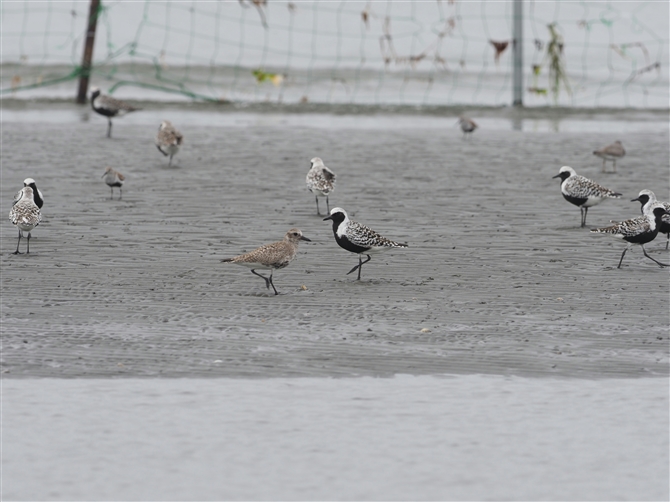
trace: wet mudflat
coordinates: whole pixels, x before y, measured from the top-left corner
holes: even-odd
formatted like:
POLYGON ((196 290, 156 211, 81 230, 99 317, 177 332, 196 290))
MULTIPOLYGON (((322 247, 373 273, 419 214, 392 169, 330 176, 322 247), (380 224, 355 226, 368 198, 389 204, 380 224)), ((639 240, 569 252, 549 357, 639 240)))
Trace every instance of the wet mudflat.
MULTIPOLYGON (((499 116, 481 118, 482 128, 464 142, 451 117, 341 117, 144 111, 116 122, 113 140, 105 140, 106 121, 89 113, 45 106, 45 111, 8 109, 2 120, 2 205, 8 213, 12 196, 27 176, 35 178, 46 199, 43 222, 34 232, 30 256, 14 255, 16 231, 4 217, 0 226, 2 345, 3 500, 264 500, 367 499, 664 500, 668 498, 668 375, 669 275, 635 249, 627 253, 622 270, 615 269, 624 246, 614 239, 579 229, 579 210, 563 200, 554 176, 563 164, 625 195, 590 209, 587 224, 593 227, 639 215, 639 203, 628 202, 646 187, 669 199, 668 123, 620 123, 622 134, 612 134, 618 123, 571 121, 566 132, 533 132, 532 122, 513 132, 499 116), (330 224, 316 214, 313 196, 305 190, 304 178, 313 156, 320 156, 339 178, 331 203, 388 237, 411 245, 373 258, 364 268, 361 282, 345 274, 358 260, 335 244, 330 224), (269 294, 261 278, 220 260, 279 239, 294 225, 313 241, 301 244, 298 260, 274 275, 279 297, 269 294), (152 143, 163 118, 171 119, 186 137, 185 149, 171 169, 152 143), (620 138, 628 151, 615 174, 603 174, 591 151, 620 138), (108 164, 127 176, 122 200, 112 199, 101 177, 108 164)), ((661 238, 647 247, 655 258, 670 261, 661 238)))
MULTIPOLYGON (((668 375, 669 274, 644 257, 638 247, 627 254, 622 269, 615 269, 624 246, 617 240, 579 228, 579 210, 562 199, 555 175, 563 164, 625 195, 621 200, 609 200, 589 210, 587 226, 599 226, 639 215, 639 204, 630 202, 642 188, 654 188, 659 198, 668 198, 668 125, 615 137, 610 133, 525 133, 500 129, 481 129, 465 142, 451 117, 444 118, 444 127, 426 127, 408 117, 407 130, 397 130, 397 118, 383 118, 379 128, 330 126, 310 127, 309 113, 299 121, 253 115, 226 127, 174 122, 187 139, 177 163, 171 169, 152 143, 160 112, 141 112, 116 122, 113 140, 105 139, 106 121, 94 115, 87 121, 2 122, 2 196, 6 210, 25 176, 35 177, 46 199, 42 223, 33 233, 30 256, 13 254, 17 238, 10 222, 2 218, 2 371, 14 377, 195 376, 261 377, 473 373, 590 377, 668 375), (330 202, 386 236, 411 245, 374 258, 364 266, 361 282, 346 273, 359 259, 335 245, 331 225, 316 214, 314 198, 305 188, 304 178, 312 157, 320 156, 339 178, 330 202), (298 260, 273 276, 280 296, 269 295, 263 282, 245 269, 219 261, 278 239, 294 225, 314 242, 301 244, 298 260), (592 150, 620 138, 629 152, 614 174, 603 174, 592 150), (110 200, 110 191, 100 178, 108 164, 127 176, 122 200, 110 200)), ((661 238, 646 247, 660 261, 670 261, 661 238)))

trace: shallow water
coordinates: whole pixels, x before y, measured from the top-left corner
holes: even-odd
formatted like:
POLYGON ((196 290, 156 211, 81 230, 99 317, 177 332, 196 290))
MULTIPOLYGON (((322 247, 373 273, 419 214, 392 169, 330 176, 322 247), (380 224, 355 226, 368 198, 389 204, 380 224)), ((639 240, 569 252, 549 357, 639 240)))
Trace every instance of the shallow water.
POLYGON ((241 379, 3 380, 2 500, 667 500, 669 495, 668 380, 660 378, 591 380, 474 376, 331 379, 241 379))

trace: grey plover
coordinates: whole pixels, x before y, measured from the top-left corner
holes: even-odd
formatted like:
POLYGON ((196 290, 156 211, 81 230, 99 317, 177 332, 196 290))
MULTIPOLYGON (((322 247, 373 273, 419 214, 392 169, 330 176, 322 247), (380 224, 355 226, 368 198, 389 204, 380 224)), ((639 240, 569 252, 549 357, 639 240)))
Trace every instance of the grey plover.
POLYGON ((613 172, 616 172, 616 160, 624 157, 626 153, 621 141, 617 140, 612 144, 603 147, 597 150, 593 151, 593 154, 603 159, 602 172, 606 172, 606 161, 609 160, 613 161, 613 172))
POLYGON ((463 132, 464 138, 465 138, 475 130, 478 126, 472 119, 462 116, 458 117, 458 124, 460 124, 460 127, 463 132))
POLYGON ((565 199, 569 202, 579 207, 581 212, 581 228, 585 227, 588 208, 598 204, 607 198, 620 198, 622 194, 613 191, 603 187, 596 183, 582 176, 577 175, 573 168, 567 166, 562 166, 558 174, 552 178, 561 178, 561 191, 565 199))
POLYGON ((125 176, 120 173, 112 168, 111 167, 107 167, 102 177, 107 185, 110 187, 111 192, 110 199, 113 199, 113 188, 118 186, 119 190, 119 201, 122 197, 122 187, 125 180, 125 176))
POLYGON ((317 210, 317 215, 320 215, 318 198, 326 196, 327 211, 330 212, 328 195, 334 190, 335 186, 336 176, 329 168, 325 166, 321 158, 316 157, 311 159, 311 166, 306 176, 307 189, 315 195, 317 210))
MULTIPOLYGON (((33 196, 34 202, 40 210, 42 208, 44 203, 44 199, 41 191, 37 188, 35 180, 31 178, 26 178, 23 183, 24 187, 28 186, 32 188, 33 192, 33 196)), ((13 204, 17 203, 23 195, 23 191, 21 188, 15 195, 13 204)))
POLYGON ((617 268, 621 268, 622 261, 628 249, 634 245, 640 245, 645 256, 653 261, 662 267, 666 267, 670 265, 662 263, 649 256, 644 248, 644 244, 650 242, 657 236, 659 224, 661 223, 663 216, 668 214, 663 204, 657 202, 649 206, 644 216, 628 220, 603 228, 592 229, 591 233, 606 233, 622 239, 629 243, 622 254, 617 268))
POLYGON ((170 121, 165 120, 161 122, 155 141, 157 149, 164 155, 169 157, 169 162, 168 164, 170 167, 173 156, 178 153, 183 142, 183 135, 174 127, 170 121))
POLYGON ((273 283, 273 271, 287 267, 292 260, 296 257, 300 240, 311 242, 311 240, 303 236, 302 231, 296 228, 291 228, 285 235, 282 241, 264 245, 250 252, 230 258, 220 260, 225 263, 232 263, 250 268, 252 273, 264 279, 268 290, 271 285, 276 296, 278 293, 273 283), (270 270, 271 272, 269 277, 257 273, 255 269, 270 270))
POLYGON ((102 95, 100 89, 97 87, 91 87, 91 104, 94 111, 103 116, 107 117, 108 121, 108 125, 107 138, 111 137, 112 123, 112 117, 120 117, 130 112, 140 110, 140 109, 122 101, 106 95, 102 95))
MULTIPOLYGON (((654 193, 650 190, 645 189, 640 191, 638 197, 631 201, 639 201, 641 204, 641 209, 642 215, 646 213, 651 205, 657 202, 657 199, 654 193)), ((667 235, 666 244, 666 249, 667 251, 670 241, 670 215, 664 215, 658 229, 659 233, 665 234, 667 235)), ((666 211, 670 212, 670 202, 661 202, 666 211)))
POLYGON ((345 210, 338 207, 330 211, 330 215, 323 220, 332 220, 333 224, 333 231, 337 244, 344 249, 351 252, 359 255, 359 264, 351 269, 347 274, 351 274, 358 269, 358 275, 357 280, 360 280, 362 264, 366 263, 371 260, 371 254, 378 253, 393 248, 407 248, 407 244, 392 241, 382 236, 368 227, 364 225, 349 219, 345 210), (366 255, 368 260, 362 261, 362 255, 366 255))
POLYGON ((21 191, 21 195, 10 211, 9 216, 9 220, 17 227, 19 232, 16 250, 14 254, 21 254, 19 251, 20 240, 24 232, 27 232, 27 254, 29 254, 29 241, 31 237, 31 231, 41 222, 41 213, 39 208, 35 203, 33 197, 33 190, 30 186, 26 186, 21 191))

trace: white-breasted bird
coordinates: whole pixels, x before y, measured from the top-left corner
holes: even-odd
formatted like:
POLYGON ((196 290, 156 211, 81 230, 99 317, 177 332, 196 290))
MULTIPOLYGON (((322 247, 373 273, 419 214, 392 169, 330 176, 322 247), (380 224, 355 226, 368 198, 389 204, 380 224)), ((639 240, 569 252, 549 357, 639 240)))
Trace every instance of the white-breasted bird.
POLYGON ((14 254, 21 254, 19 251, 20 240, 24 232, 27 232, 27 250, 26 254, 29 254, 29 243, 31 236, 31 231, 41 222, 41 214, 40 210, 34 201, 33 194, 33 190, 30 186, 26 186, 21 191, 21 195, 12 207, 9 214, 9 220, 17 227, 19 232, 16 250, 14 254))
POLYGON ((173 126, 171 122, 167 120, 163 120, 159 127, 155 142, 157 149, 165 156, 169 156, 169 161, 168 165, 171 166, 171 162, 174 155, 178 153, 183 143, 183 135, 173 126))
POLYGON ((334 190, 335 186, 336 177, 332 170, 325 166, 321 158, 315 157, 310 160, 311 166, 306 176, 307 189, 315 195, 317 210, 317 215, 320 215, 318 197, 325 197, 327 204, 327 211, 330 212, 329 203, 329 194, 334 190))

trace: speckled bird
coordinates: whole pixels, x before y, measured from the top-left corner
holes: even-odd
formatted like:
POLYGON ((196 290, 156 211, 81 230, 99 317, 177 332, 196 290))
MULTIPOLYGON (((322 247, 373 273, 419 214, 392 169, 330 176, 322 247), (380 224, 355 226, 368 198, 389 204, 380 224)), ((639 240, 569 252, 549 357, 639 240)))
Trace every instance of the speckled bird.
POLYGON ((9 220, 17 227, 19 232, 16 251, 13 254, 21 254, 19 251, 20 240, 24 232, 27 232, 26 241, 27 239, 27 250, 26 254, 29 254, 29 243, 31 236, 31 232, 41 221, 41 213, 39 207, 35 204, 33 190, 30 186, 26 186, 21 191, 21 195, 10 211, 9 216, 9 220))
POLYGON ((593 151, 593 154, 603 159, 602 172, 606 172, 606 161, 609 160, 613 161, 613 172, 616 172, 616 160, 624 157, 626 153, 621 141, 617 140, 612 144, 603 147, 597 150, 593 151))
POLYGON ((161 122, 155 141, 157 149, 165 156, 169 156, 169 162, 168 164, 170 167, 173 156, 178 153, 183 142, 183 135, 174 127, 170 121, 165 120, 161 122))
POLYGON ((330 211, 330 215, 323 220, 332 220, 333 224, 333 230, 336 241, 339 246, 346 250, 359 255, 359 264, 351 269, 347 274, 351 274, 358 269, 358 275, 357 280, 360 280, 362 265, 372 259, 370 255, 385 251, 391 248, 407 248, 407 244, 392 241, 382 236, 368 227, 364 225, 349 219, 345 210, 338 207, 330 211), (366 255, 368 260, 362 261, 362 255, 366 255))
POLYGON ((122 197, 122 187, 125 180, 125 176, 120 173, 112 168, 111 167, 107 167, 102 177, 107 185, 110 187, 111 192, 110 199, 113 199, 113 188, 118 186, 119 190, 119 201, 122 197))
MULTIPOLYGON (((641 204, 641 210, 642 214, 646 214, 650 206, 657 202, 659 202, 654 193, 650 190, 645 189, 640 191, 638 197, 631 201, 639 201, 641 204)), ((668 249, 670 241, 670 215, 664 215, 658 227, 658 232, 666 235, 666 250, 668 249)), ((666 210, 670 213, 670 202, 660 202, 666 210)))
POLYGON ((140 109, 122 101, 106 95, 103 95, 98 87, 91 87, 91 101, 92 109, 97 113, 108 118, 108 124, 107 137, 110 138, 112 129, 112 117, 121 117, 130 112, 141 110, 140 109))
POLYGON ((628 220, 603 228, 592 229, 591 233, 605 233, 624 240, 629 243, 622 254, 617 268, 621 268, 622 261, 627 251, 634 245, 640 245, 645 256, 653 261, 662 267, 668 267, 670 265, 659 262, 647 254, 643 245, 654 240, 658 233, 658 228, 664 216, 668 214, 663 204, 657 202, 648 207, 647 211, 644 216, 628 220))
POLYGON ((460 124, 460 127, 463 132, 465 138, 475 130, 479 126, 473 120, 467 117, 461 116, 458 119, 458 124, 460 124))
MULTIPOLYGON (((44 203, 44 199, 41 191, 37 188, 35 180, 31 178, 26 178, 23 183, 24 188, 28 186, 32 188, 33 192, 33 199, 38 208, 41 209, 44 203)), ((20 200, 24 193, 22 188, 15 194, 13 204, 16 204, 20 200)))
POLYGON ((311 166, 306 176, 307 189, 315 195, 317 210, 317 215, 320 215, 318 197, 326 197, 327 211, 330 212, 328 195, 334 190, 335 186, 336 176, 329 168, 325 166, 321 158, 316 157, 311 159, 311 166))
POLYGON ((250 268, 252 273, 264 279, 268 290, 271 285, 276 296, 278 293, 273 283, 273 274, 274 270, 285 268, 294 260, 297 254, 299 242, 304 241, 312 242, 311 240, 303 236, 302 231, 296 228, 291 228, 286 234, 282 241, 267 244, 247 253, 230 258, 220 260, 225 263, 231 263, 250 268), (255 269, 270 270, 271 272, 269 277, 257 273, 255 269))
POLYGON ((591 180, 576 174, 573 168, 566 166, 562 166, 557 175, 552 178, 561 178, 561 192, 564 198, 569 202, 579 207, 581 212, 581 228, 585 227, 588 208, 597 205, 607 198, 620 198, 622 194, 609 189, 605 188, 591 180))

